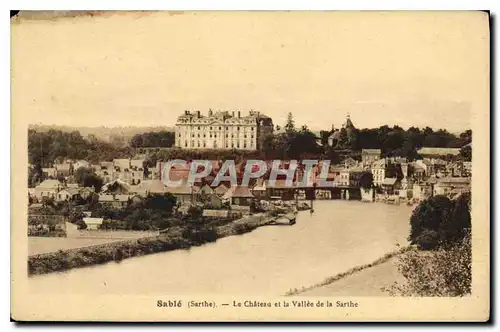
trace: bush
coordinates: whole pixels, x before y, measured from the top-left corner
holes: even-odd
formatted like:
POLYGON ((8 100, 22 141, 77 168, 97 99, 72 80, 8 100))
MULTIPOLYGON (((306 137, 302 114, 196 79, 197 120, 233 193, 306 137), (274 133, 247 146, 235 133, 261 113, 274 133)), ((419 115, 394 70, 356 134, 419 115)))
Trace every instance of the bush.
POLYGON ((445 196, 440 195, 432 197, 422 202, 414 211, 410 219, 411 229, 409 239, 413 244, 418 244, 421 248, 436 247, 432 244, 437 241, 436 245, 449 246, 462 240, 471 227, 470 202, 470 193, 464 193, 456 201, 452 201, 445 196))
POLYGON ((436 248, 439 243, 439 235, 436 231, 427 229, 424 229, 420 235, 417 238, 415 242, 418 243, 420 249, 427 250, 432 250, 436 248))
POLYGON ((467 234, 460 242, 452 245, 447 248, 439 248, 439 250, 423 252, 415 250, 410 251, 400 256, 398 263, 398 269, 406 279, 406 283, 402 285, 396 284, 391 287, 389 291, 392 295, 409 296, 463 296, 471 294, 471 280, 472 276, 471 269, 472 257, 470 236, 467 234))

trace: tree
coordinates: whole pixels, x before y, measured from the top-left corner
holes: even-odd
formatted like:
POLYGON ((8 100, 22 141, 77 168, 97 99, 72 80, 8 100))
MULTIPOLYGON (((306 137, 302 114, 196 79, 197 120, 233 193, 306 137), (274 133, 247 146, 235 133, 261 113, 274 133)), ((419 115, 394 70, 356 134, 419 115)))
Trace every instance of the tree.
POLYGON ((85 187, 94 187, 96 192, 99 192, 103 184, 103 180, 91 169, 82 167, 79 167, 75 172, 74 176, 75 180, 80 186, 85 187))
POLYGON ((292 113, 290 112, 289 112, 287 117, 287 121, 285 127, 285 131, 288 132, 294 132, 295 130, 295 126, 292 113))
POLYGON ((442 226, 447 223, 450 216, 450 213, 454 207, 453 203, 450 199, 443 195, 437 195, 425 200, 414 210, 410 219, 411 230, 408 240, 415 244, 419 244, 420 236, 424 230, 431 230, 436 232, 441 235, 442 233, 442 226))
POLYGON ((361 188, 366 189, 372 188, 373 186, 373 174, 369 171, 365 171, 361 174, 359 182, 361 188))
POLYGON ((403 175, 400 164, 390 163, 389 163, 387 167, 386 173, 386 177, 389 178, 396 178, 399 180, 403 179, 403 175))
POLYGON ((450 212, 450 217, 446 219, 442 226, 441 231, 441 238, 444 245, 449 245, 456 243, 460 241, 470 232, 471 228, 471 216, 470 212, 471 200, 471 192, 467 192, 460 195, 460 196, 454 203, 453 209, 450 212))
POLYGON ((471 161, 472 159, 472 149, 470 145, 469 145, 462 147, 460 150, 460 156, 461 160, 466 161, 471 161))

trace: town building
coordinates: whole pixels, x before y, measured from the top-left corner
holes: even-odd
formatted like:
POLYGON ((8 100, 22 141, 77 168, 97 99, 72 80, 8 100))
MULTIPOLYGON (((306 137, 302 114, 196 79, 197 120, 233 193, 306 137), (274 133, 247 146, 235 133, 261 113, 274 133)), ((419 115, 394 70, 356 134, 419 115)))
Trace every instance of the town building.
POLYGON ((372 164, 371 169, 371 171, 373 175, 373 181, 374 185, 380 187, 384 181, 386 174, 387 167, 387 163, 385 159, 380 159, 372 164))
POLYGON ((210 109, 207 116, 202 115, 200 111, 192 112, 186 110, 184 114, 178 117, 175 129, 175 146, 180 148, 201 149, 235 149, 256 150, 261 149, 264 139, 273 132, 273 126, 272 119, 256 111, 250 111, 247 116, 242 116, 240 111, 230 113, 227 111, 222 111, 214 112, 210 109))
POLYGON ((58 191, 59 192, 63 187, 63 185, 57 180, 52 179, 48 179, 46 180, 45 180, 35 187, 35 196, 38 200, 46 198, 55 198, 58 191))
POLYGON ((466 177, 447 177, 438 179, 437 178, 437 182, 434 186, 434 195, 445 195, 453 197, 461 194, 470 190, 470 178, 466 177))
POLYGON ((374 162, 380 160, 381 156, 381 150, 379 149, 362 149, 361 156, 363 165, 370 165, 374 162))

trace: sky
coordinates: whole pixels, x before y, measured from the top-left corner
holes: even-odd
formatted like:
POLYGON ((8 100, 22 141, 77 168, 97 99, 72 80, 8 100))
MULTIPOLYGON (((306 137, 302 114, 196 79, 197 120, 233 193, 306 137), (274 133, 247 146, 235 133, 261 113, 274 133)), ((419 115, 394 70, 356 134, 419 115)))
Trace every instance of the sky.
POLYGON ((174 126, 177 117, 185 110, 198 110, 206 114, 209 109, 242 110, 243 114, 253 109, 272 117, 275 124, 284 125, 288 111, 292 113, 296 123, 317 130, 340 127, 348 113, 357 128, 364 128, 391 125, 444 128, 457 133, 471 127, 471 116, 488 106, 489 80, 489 37, 487 15, 479 12, 156 12, 115 12, 87 15, 79 13, 74 15, 32 14, 11 19, 12 93, 12 111, 26 113, 32 123, 83 126, 174 126))

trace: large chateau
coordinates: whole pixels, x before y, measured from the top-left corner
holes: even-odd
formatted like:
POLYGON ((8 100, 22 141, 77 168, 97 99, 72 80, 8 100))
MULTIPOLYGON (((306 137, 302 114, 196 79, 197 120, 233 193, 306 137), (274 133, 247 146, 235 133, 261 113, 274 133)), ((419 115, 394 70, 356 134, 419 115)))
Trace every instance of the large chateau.
POLYGON ((191 112, 186 110, 183 115, 178 117, 175 130, 175 146, 183 148, 200 149, 233 149, 256 150, 261 149, 264 138, 273 133, 273 123, 271 118, 253 110, 249 111, 248 116, 242 116, 240 111, 220 111, 214 112, 210 109, 207 116, 202 115, 200 111, 191 112))

